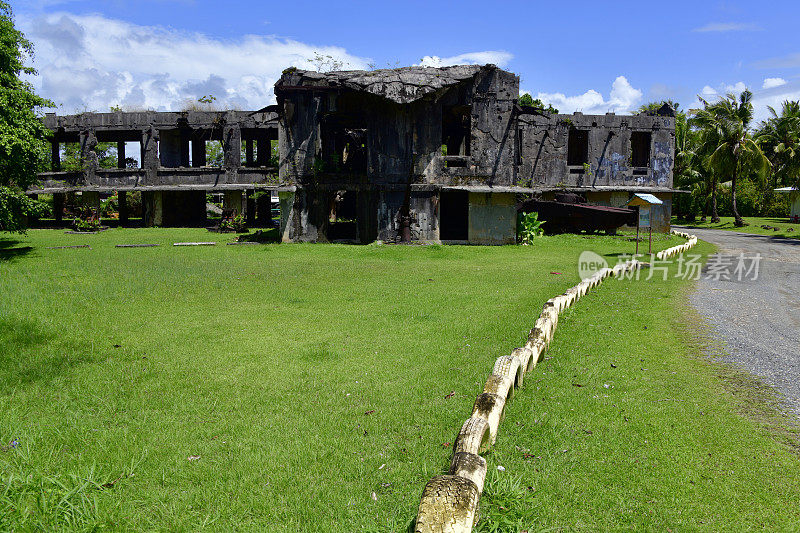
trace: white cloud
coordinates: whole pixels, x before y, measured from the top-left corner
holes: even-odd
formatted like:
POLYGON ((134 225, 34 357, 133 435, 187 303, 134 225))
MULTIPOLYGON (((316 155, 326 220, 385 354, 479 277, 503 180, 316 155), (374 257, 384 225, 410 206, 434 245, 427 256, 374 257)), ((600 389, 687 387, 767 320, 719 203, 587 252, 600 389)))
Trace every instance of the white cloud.
POLYGON ((421 59, 419 66, 439 67, 463 64, 476 64, 480 65, 487 64, 494 64, 501 68, 506 66, 513 58, 513 54, 503 51, 482 51, 478 52, 471 52, 449 57, 430 56, 426 56, 421 59))
POLYGON ((726 94, 731 92, 737 94, 743 92, 747 87, 745 83, 740 81, 732 85, 725 85, 724 88, 726 94))
POLYGON ((716 33, 742 31, 761 31, 762 28, 753 24, 730 22, 716 22, 712 23, 709 23, 703 26, 692 29, 693 32, 708 33, 712 32, 716 33))
MULTIPOLYGON (((790 100, 800 100, 800 80, 790 82, 780 78, 768 78, 764 80, 762 89, 752 90, 753 94, 752 100, 754 111, 753 126, 770 117, 768 106, 779 111, 783 101, 790 100)), ((712 102, 730 93, 738 96, 746 87, 744 83, 740 81, 732 85, 722 83, 716 89, 707 85, 701 90, 701 96, 705 99, 712 102)), ((693 109, 702 108, 702 103, 698 99, 688 108, 693 109)))
POLYGON ((766 78, 763 83, 762 88, 765 89, 769 89, 781 86, 786 84, 787 82, 785 79, 778 77, 774 78, 766 78))
POLYGON ((800 101, 800 80, 796 80, 790 82, 784 81, 784 83, 770 87, 754 92, 753 100, 755 121, 758 122, 766 119, 770 116, 768 106, 772 107, 779 112, 782 104, 785 100, 796 101, 800 101))
POLYGON ((754 65, 757 68, 768 69, 772 69, 795 68, 800 67, 800 53, 795 53, 783 56, 770 58, 755 62, 754 65))
POLYGON ((597 90, 591 89, 580 95, 568 96, 562 93, 538 93, 536 97, 558 109, 562 113, 570 113, 576 111, 580 111, 587 114, 602 114, 608 112, 622 113, 631 112, 641 103, 643 92, 633 87, 624 76, 619 76, 613 81, 608 101, 597 90))
POLYGON ((705 85, 701 91, 702 96, 715 96, 718 94, 716 90, 708 85, 705 85))
POLYGON ((308 60, 316 53, 332 56, 349 68, 359 69, 368 67, 369 59, 351 55, 342 47, 320 46, 269 36, 246 35, 232 41, 217 40, 203 34, 183 32, 156 26, 141 26, 97 15, 76 15, 60 13, 32 18, 17 16, 20 27, 35 44, 36 52, 34 64, 40 75, 30 79, 41 95, 64 105, 59 111, 67 113, 85 110, 105 111, 112 105, 161 110, 181 109, 188 102, 213 93, 219 106, 252 109, 274 103, 273 85, 286 67, 314 68, 308 60))

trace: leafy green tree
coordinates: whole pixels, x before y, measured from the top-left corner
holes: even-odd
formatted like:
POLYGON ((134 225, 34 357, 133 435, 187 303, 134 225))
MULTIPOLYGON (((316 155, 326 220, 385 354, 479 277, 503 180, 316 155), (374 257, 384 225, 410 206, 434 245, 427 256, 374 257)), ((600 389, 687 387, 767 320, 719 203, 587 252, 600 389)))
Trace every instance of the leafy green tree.
POLYGON ((210 141, 205 143, 206 155, 206 165, 212 167, 224 167, 224 150, 220 141, 210 141))
POLYGON ((4 1, 0 0, 0 231, 24 231, 27 216, 40 216, 40 204, 23 195, 26 188, 35 183, 37 172, 47 169, 49 158, 49 149, 46 139, 48 133, 34 111, 43 107, 54 107, 53 103, 36 95, 31 84, 20 79, 21 74, 36 74, 35 70, 25 65, 25 60, 33 56, 33 46, 15 26, 10 5, 4 1))
MULTIPOLYGON (((61 166, 63 171, 80 171, 84 168, 82 167, 80 145, 77 143, 65 143, 64 150, 61 159, 61 166)), ((116 143, 105 142, 98 143, 94 149, 98 156, 98 168, 117 168, 117 150, 116 143)), ((129 159, 135 162, 132 158, 126 158, 126 167, 129 159)))
POLYGON ((676 188, 691 191, 689 195, 677 195, 675 202, 676 210, 688 218, 693 219, 707 195, 706 177, 702 171, 698 150, 700 146, 700 134, 696 128, 691 127, 687 115, 679 111, 676 115, 675 132, 675 155, 673 171, 674 175, 674 184, 676 188))
POLYGON ((752 137, 749 127, 753 117, 752 94, 749 90, 745 90, 737 97, 731 93, 716 102, 711 103, 701 98, 704 108, 696 111, 693 120, 707 135, 706 140, 708 149, 713 149, 707 159, 707 163, 717 177, 729 177, 731 181, 732 207, 735 220, 735 226, 740 227, 745 225, 737 207, 737 183, 739 178, 751 174, 764 176, 772 166, 752 137))
POLYGON ((529 93, 525 93, 519 97, 519 106, 533 107, 544 113, 554 114, 558 114, 560 111, 549 104, 547 106, 539 99, 533 99, 529 93))
POLYGON ((764 152, 772 163, 774 181, 772 186, 776 186, 780 183, 800 189, 800 101, 784 101, 779 115, 774 108, 768 107, 772 117, 762 123, 755 137, 764 152))
POLYGON ((679 103, 667 99, 659 101, 647 103, 640 106, 637 112, 640 114, 653 114, 660 110, 665 104, 670 106, 674 111, 678 112, 680 107, 679 103))

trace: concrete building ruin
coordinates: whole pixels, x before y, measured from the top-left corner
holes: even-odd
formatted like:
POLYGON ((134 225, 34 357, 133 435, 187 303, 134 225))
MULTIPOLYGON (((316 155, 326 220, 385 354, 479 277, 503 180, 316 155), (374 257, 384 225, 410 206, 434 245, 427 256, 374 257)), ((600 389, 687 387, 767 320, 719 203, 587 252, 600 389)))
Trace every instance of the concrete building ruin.
POLYGON ((271 140, 277 139, 277 118, 274 113, 233 111, 220 112, 198 111, 179 112, 132 112, 86 113, 69 116, 45 115, 44 125, 52 131, 52 172, 39 174, 40 186, 28 192, 54 195, 54 205, 63 204, 64 193, 80 192, 86 206, 99 206, 100 193, 119 192, 121 223, 127 218, 125 205, 127 192, 136 190, 142 192, 145 226, 202 226, 206 219, 206 192, 224 192, 225 202, 234 212, 247 214, 247 195, 261 185, 275 185, 277 169, 269 166, 271 140), (61 145, 72 142, 79 144, 83 170, 61 171, 61 145), (117 169, 99 168, 94 148, 100 142, 117 143, 117 169), (221 167, 206 166, 206 142, 220 141, 224 160, 221 167), (125 168, 127 142, 137 142, 140 148, 139 168, 125 168), (244 162, 241 154, 244 145, 244 162))
POLYGON ((375 241, 461 242, 479 244, 515 243, 518 201, 522 195, 552 195, 560 191, 578 192, 591 203, 622 207, 633 192, 651 192, 664 201, 663 209, 654 215, 654 229, 667 230, 672 209, 675 113, 667 106, 654 115, 551 115, 518 105, 519 78, 492 65, 439 68, 419 67, 369 71, 313 72, 288 68, 274 87, 278 104, 257 112, 107 113, 45 118, 45 123, 54 133, 54 169, 59 142, 80 142, 87 159, 82 173, 53 172, 41 175, 42 192, 140 190, 148 196, 146 224, 179 225, 202 218, 200 195, 212 190, 227 191, 231 204, 244 205, 247 192, 260 188, 279 191, 281 212, 280 235, 283 242, 375 241), (140 169, 98 169, 92 162, 92 143, 140 141, 142 165, 140 169), (204 140, 220 139, 226 152, 224 168, 205 168, 204 140), (253 141, 259 146, 274 139, 278 141, 278 169, 269 167, 262 149, 253 154, 253 141), (243 141, 247 157, 240 156, 243 141))

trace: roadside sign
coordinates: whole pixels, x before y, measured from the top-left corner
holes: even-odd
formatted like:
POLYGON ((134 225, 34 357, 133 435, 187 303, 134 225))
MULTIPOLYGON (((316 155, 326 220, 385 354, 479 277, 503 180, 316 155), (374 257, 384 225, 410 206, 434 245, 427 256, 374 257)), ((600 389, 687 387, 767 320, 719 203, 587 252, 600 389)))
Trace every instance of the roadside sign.
POLYGON ((650 221, 650 205, 645 206, 643 205, 638 207, 639 223, 639 228, 648 228, 651 226, 650 221))
POLYGON ((654 206, 663 204, 662 200, 651 194, 643 193, 634 193, 627 205, 630 207, 638 207, 636 246, 636 250, 635 254, 638 255, 639 234, 641 228, 647 228, 649 236, 649 253, 652 253, 652 237, 651 214, 651 206, 654 206))

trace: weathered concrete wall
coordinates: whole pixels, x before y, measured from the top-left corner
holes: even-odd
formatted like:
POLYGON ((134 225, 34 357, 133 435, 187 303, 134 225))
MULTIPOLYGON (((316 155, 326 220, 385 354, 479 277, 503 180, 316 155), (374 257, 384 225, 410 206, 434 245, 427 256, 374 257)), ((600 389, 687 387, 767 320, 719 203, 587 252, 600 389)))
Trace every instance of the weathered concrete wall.
POLYGON ((241 144, 243 139, 256 140, 269 147, 270 139, 277 138, 277 115, 273 112, 225 111, 221 112, 186 111, 182 112, 85 113, 77 115, 61 116, 47 114, 44 119, 45 126, 52 130, 52 161, 55 172, 40 173, 41 187, 30 191, 52 193, 86 189, 105 192, 138 188, 206 187, 210 189, 218 185, 240 185, 245 188, 263 184, 276 184, 274 170, 264 166, 269 162, 269 149, 260 151, 259 156, 248 169, 241 164, 241 144), (126 142, 138 142, 140 146, 140 169, 124 169, 124 155, 117 169, 99 169, 97 163, 97 156, 93 149, 100 142, 115 142, 123 148, 126 142), (61 143, 80 142, 84 170, 80 172, 60 172, 59 150, 61 143), (205 143, 208 139, 222 141, 224 152, 224 164, 222 169, 202 168, 205 164, 205 143), (193 168, 190 172, 190 151, 193 168))
POLYGON ((143 217, 144 225, 149 227, 158 226, 163 226, 163 191, 142 191, 142 197, 143 217))
POLYGON ((553 115, 545 116, 525 115, 520 118, 516 134, 519 154, 517 183, 521 185, 540 186, 588 187, 595 186, 618 186, 647 188, 658 187, 673 187, 674 130, 675 121, 674 117, 641 115, 625 116, 612 114, 600 115, 586 115, 576 113, 572 115, 553 115), (570 132, 576 130, 588 132, 588 170, 581 165, 568 165, 568 147, 570 132), (649 163, 646 167, 633 167, 632 162, 631 132, 643 132, 651 134, 649 163))
POLYGON ((234 216, 239 215, 247 216, 247 208, 246 195, 240 190, 230 190, 223 193, 223 209, 230 210, 234 213, 234 216))
MULTIPOLYGON (((419 183, 512 185, 514 180, 514 105, 518 97, 519 78, 494 66, 470 68, 466 74, 437 91, 423 94, 420 98, 400 103, 367 90, 359 91, 332 84, 345 73, 331 73, 331 79, 304 71, 289 71, 275 87, 282 113, 279 123, 280 157, 279 177, 283 183, 303 184, 312 179, 319 183, 338 181, 373 184, 414 182, 419 183), (337 129, 363 130, 367 161, 366 168, 356 174, 341 167, 329 147, 337 129), (469 141, 466 154, 454 154, 461 166, 456 167, 442 157, 443 133, 443 110, 462 106, 467 112, 466 116, 469 141)), ((421 76, 432 76, 438 69, 412 69, 421 76)), ((369 77, 371 73, 356 72, 351 75, 369 77)))
POLYGON ((486 244, 490 245, 511 244, 516 243, 516 231, 517 217, 515 195, 508 193, 482 193, 470 192, 469 197, 469 222, 468 239, 470 244, 486 244))
MULTIPOLYGON (((434 191, 412 191, 410 198, 410 213, 411 219, 410 223, 411 237, 413 241, 428 242, 439 242, 438 194, 434 191)), ((377 239, 388 242, 394 242, 400 240, 400 215, 406 194, 402 191, 381 191, 378 206, 378 228, 377 239)))
POLYGON ((626 207, 632 193, 625 191, 590 191, 586 193, 586 200, 592 204, 613 207, 626 207))
POLYGON ((81 196, 81 203, 83 207, 90 209, 98 213, 100 209, 101 205, 100 195, 96 192, 84 191, 81 196))

